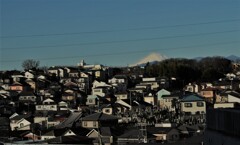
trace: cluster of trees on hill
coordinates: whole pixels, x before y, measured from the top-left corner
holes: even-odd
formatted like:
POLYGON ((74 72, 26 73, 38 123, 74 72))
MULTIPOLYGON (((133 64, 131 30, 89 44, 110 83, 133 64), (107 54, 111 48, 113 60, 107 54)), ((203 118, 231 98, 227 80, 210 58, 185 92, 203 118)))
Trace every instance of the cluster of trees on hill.
POLYGON ((150 65, 152 64, 147 63, 145 67, 144 70, 145 75, 151 77, 174 77, 184 81, 186 82, 184 83, 193 82, 214 81, 219 79, 220 78, 225 76, 223 75, 232 71, 232 62, 229 60, 225 58, 221 57, 207 57, 198 61, 193 59, 185 59, 175 58, 164 60, 158 63, 150 65))

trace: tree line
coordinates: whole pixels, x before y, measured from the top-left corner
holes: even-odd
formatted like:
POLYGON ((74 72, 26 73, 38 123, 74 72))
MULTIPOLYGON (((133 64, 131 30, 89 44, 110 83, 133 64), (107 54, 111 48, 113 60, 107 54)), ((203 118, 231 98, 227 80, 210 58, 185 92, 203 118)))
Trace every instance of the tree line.
POLYGON ((167 77, 169 78, 174 77, 180 80, 184 80, 186 82, 184 83, 193 82, 214 81, 218 80, 220 78, 224 77, 224 74, 231 72, 232 72, 232 62, 229 60, 225 58, 221 57, 207 57, 200 60, 191 59, 179 58, 175 58, 167 59, 157 63, 153 64, 147 63, 144 69, 144 72, 145 76, 152 77, 167 77))

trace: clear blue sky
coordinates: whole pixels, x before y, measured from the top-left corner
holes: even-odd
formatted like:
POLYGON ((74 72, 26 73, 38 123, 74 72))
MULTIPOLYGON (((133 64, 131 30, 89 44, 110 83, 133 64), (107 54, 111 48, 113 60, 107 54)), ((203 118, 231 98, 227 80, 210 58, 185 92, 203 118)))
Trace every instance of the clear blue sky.
POLYGON ((155 52, 171 57, 181 57, 190 58, 202 56, 217 56, 240 55, 240 0, 0 0, 1 11, 0 34, 0 70, 15 69, 21 69, 21 64, 24 59, 36 59, 40 61, 41 66, 64 65, 76 65, 81 59, 85 59, 86 63, 103 64, 113 66, 117 65, 122 66, 134 63, 150 53, 155 52))

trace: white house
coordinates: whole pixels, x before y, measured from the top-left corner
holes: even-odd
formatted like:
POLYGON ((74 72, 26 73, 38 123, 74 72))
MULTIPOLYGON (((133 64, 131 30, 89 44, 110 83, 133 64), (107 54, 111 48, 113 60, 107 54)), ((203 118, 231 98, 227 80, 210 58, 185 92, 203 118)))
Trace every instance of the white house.
POLYGON ((31 79, 35 78, 34 77, 34 74, 32 72, 28 71, 27 70, 24 74, 26 78, 31 79))
POLYGON ((43 104, 36 105, 36 110, 39 111, 46 111, 44 110, 49 111, 57 111, 57 104, 55 104, 55 103, 52 99, 48 98, 49 99, 45 99, 42 103, 43 104))
POLYGON ((22 115, 14 114, 9 118, 10 120, 10 127, 12 131, 15 130, 30 130, 30 128, 31 122, 30 122, 26 119, 24 118, 29 116, 25 115, 22 115))
POLYGON ((181 111, 181 112, 195 114, 199 113, 200 114, 206 114, 206 103, 203 98, 204 97, 199 96, 195 94, 191 94, 191 95, 184 96, 182 100, 180 101, 181 111))

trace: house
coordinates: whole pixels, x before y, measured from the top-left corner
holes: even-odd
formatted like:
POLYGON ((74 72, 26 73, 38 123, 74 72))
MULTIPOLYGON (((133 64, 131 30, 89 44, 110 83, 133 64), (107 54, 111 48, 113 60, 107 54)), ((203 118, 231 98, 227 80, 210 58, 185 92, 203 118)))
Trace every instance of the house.
POLYGON ((104 82, 100 81, 94 80, 93 84, 91 85, 93 85, 92 88, 101 87, 108 87, 108 88, 112 87, 112 86, 104 82))
POLYGON ((103 127, 109 127, 114 126, 118 124, 118 117, 112 115, 108 115, 104 113, 96 113, 92 114, 88 116, 82 118, 82 127, 87 128, 99 128, 100 126, 103 127))
POLYGON ((158 105, 161 106, 162 106, 163 101, 162 98, 163 95, 170 95, 171 93, 171 92, 165 89, 162 89, 157 92, 157 97, 158 105))
POLYGON ((45 140, 52 139, 56 137, 54 133, 54 130, 51 130, 41 135, 41 140, 45 140))
POLYGON ((92 83, 92 75, 88 73, 84 72, 80 72, 80 76, 77 81, 76 81, 80 90, 84 91, 88 94, 90 91, 92 83))
POLYGON ((69 114, 62 114, 61 111, 55 112, 53 112, 55 113, 46 111, 44 112, 45 111, 39 112, 39 111, 34 114, 34 118, 33 119, 34 123, 41 125, 41 127, 43 130, 46 129, 57 126, 58 125, 66 119, 66 116, 69 114))
POLYGON ((164 142, 175 142, 179 140, 180 140, 180 135, 179 131, 175 128, 171 127, 147 127, 147 131, 155 137, 155 142, 163 143, 164 142))
POLYGON ((86 105, 91 106, 95 106, 99 105, 98 102, 99 98, 98 100, 99 96, 95 95, 88 95, 86 103, 86 105))
POLYGON ((92 95, 95 95, 103 97, 110 92, 110 91, 109 87, 103 86, 99 87, 101 86, 93 88, 92 89, 92 95))
POLYGON ((117 99, 117 100, 128 99, 129 99, 129 95, 128 94, 130 93, 126 92, 118 92, 114 93, 114 94, 117 99))
POLYGON ((50 89, 41 89, 43 90, 39 90, 38 94, 42 96, 44 96, 44 98, 54 98, 55 94, 55 91, 54 91, 50 89))
POLYGON ((205 98, 206 101, 214 103, 217 102, 220 102, 219 98, 216 102, 217 97, 216 98, 218 91, 218 89, 209 87, 207 88, 206 88, 200 91, 200 95, 205 98))
POLYGON ((58 107, 61 112, 61 110, 63 111, 66 110, 64 111, 69 110, 68 105, 69 104, 63 101, 62 101, 58 103, 58 107))
POLYGON ((73 78, 79 78, 80 75, 78 70, 76 69, 70 69, 70 72, 68 72, 68 77, 73 78))
POLYGON ((149 85, 151 89, 152 90, 156 90, 160 87, 159 82, 156 78, 142 78, 142 82, 140 82, 140 85, 149 85))
POLYGON ((54 102, 55 101, 49 98, 47 100, 46 98, 43 102, 42 100, 42 104, 39 104, 34 107, 36 107, 36 111, 57 111, 58 109, 57 104, 54 102))
POLYGON ((127 99, 123 100, 118 100, 115 102, 121 105, 126 107, 125 108, 124 110, 127 111, 131 110, 131 111, 135 113, 135 115, 138 114, 142 113, 143 111, 146 112, 151 112, 153 105, 144 101, 139 101, 127 99))
POLYGON ((28 79, 33 79, 35 76, 33 72, 29 71, 25 71, 24 74, 24 76, 28 79))
POLYGON ((170 111, 175 111, 177 103, 179 99, 179 94, 173 94, 169 95, 163 95, 162 98, 162 104, 161 105, 163 106, 159 106, 162 108, 167 109, 170 111))
POLYGON ((11 76, 14 82, 20 82, 24 80, 25 79, 24 75, 20 72, 16 72, 18 71, 14 72, 13 73, 11 76))
POLYGON ((137 129, 130 129, 132 130, 127 130, 124 132, 125 133, 117 137, 117 141, 119 145, 124 145, 129 143, 134 144, 139 144, 140 141, 139 138, 140 131, 137 129))
POLYGON ((109 85, 110 83, 115 89, 116 87, 116 91, 126 91, 127 89, 128 84, 128 80, 127 76, 123 75, 115 75, 113 78, 108 80, 109 85))
POLYGON ((82 92, 80 90, 72 88, 73 89, 66 89, 62 95, 62 100, 65 101, 75 102, 77 99, 77 98, 81 98, 82 96, 82 92))
POLYGON ((101 128, 97 130, 95 129, 93 129, 86 135, 87 137, 95 139, 93 142, 94 145, 104 144, 105 145, 110 145, 114 143, 113 136, 111 132, 111 131, 110 127, 101 127, 101 128))
POLYGON ((37 99, 37 97, 33 92, 29 92, 28 90, 28 92, 24 91, 25 92, 21 92, 19 95, 19 101, 25 103, 36 103, 37 99))
POLYGON ((9 89, 13 91, 16 91, 20 92, 26 90, 26 86, 25 86, 22 84, 18 82, 15 82, 9 86, 9 89))
POLYGON ((31 122, 27 119, 31 117, 30 116, 29 114, 23 115, 19 115, 15 113, 14 115, 13 113, 13 115, 9 117, 10 121, 10 127, 12 131, 15 130, 30 130, 30 128, 31 122))
POLYGON ((72 129, 65 128, 63 129, 58 129, 50 130, 47 132, 41 135, 41 140, 45 140, 52 139, 57 137, 72 136, 76 136, 76 133, 71 130, 72 129))
POLYGON ((48 69, 48 74, 51 76, 56 76, 61 78, 66 76, 66 70, 64 68, 55 66, 53 66, 48 69))
POLYGON ((192 94, 184 96, 183 95, 183 99, 181 99, 180 104, 181 108, 181 112, 195 114, 199 113, 200 114, 206 114, 206 104, 203 98, 203 97, 200 96, 196 94, 192 94))
POLYGON ((189 84, 185 86, 185 91, 191 92, 194 93, 200 93, 198 92, 202 89, 201 88, 198 84, 194 83, 189 83, 189 84))
POLYGON ((148 94, 144 96, 144 101, 148 103, 154 105, 152 106, 157 105, 157 97, 152 93, 148 93, 148 94))
POLYGON ((103 97, 104 96, 111 91, 112 86, 107 84, 104 82, 100 82, 95 80, 93 83, 92 91, 92 95, 97 95, 103 97))

